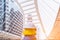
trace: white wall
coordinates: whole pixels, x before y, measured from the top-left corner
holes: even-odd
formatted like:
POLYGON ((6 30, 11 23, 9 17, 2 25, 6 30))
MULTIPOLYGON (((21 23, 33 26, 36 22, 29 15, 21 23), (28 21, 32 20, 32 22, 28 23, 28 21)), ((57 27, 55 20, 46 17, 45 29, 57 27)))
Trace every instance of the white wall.
MULTIPOLYGON (((56 0, 37 0, 39 10, 40 14, 44 27, 44 28, 46 32, 46 36, 42 30, 42 28, 40 24, 36 24, 37 29, 38 27, 37 33, 37 37, 38 35, 39 39, 45 39, 47 34, 47 36, 48 36, 52 30, 54 25, 54 21, 55 22, 58 11, 59 7, 59 2, 58 4, 59 0, 57 0, 57 2, 54 1, 56 0)), ((19 0, 20 3, 25 0, 19 0)), ((35 16, 35 18, 36 18, 36 17, 35 16)))
MULTIPOLYGON (((59 4, 57 3, 54 0, 38 0, 37 4, 38 3, 38 8, 39 8, 40 15, 43 23, 43 22, 44 28, 46 32, 46 35, 48 36, 52 30, 54 25, 54 23, 56 19, 56 17, 58 12, 58 9, 59 9, 59 4)), ((39 34, 41 39, 44 39, 45 37, 42 36, 42 35, 45 35, 41 33, 41 34, 39 34), (42 35, 41 34, 42 34, 42 35)), ((40 31, 40 30, 39 31, 40 31)))

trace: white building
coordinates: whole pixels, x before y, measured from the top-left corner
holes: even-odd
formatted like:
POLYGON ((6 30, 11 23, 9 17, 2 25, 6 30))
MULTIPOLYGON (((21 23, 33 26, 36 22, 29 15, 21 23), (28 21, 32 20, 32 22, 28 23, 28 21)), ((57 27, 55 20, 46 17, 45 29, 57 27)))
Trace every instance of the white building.
MULTIPOLYGON (((20 7, 16 4, 16 2, 12 0, 4 0, 2 3, 0 2, 2 4, 4 3, 4 5, 0 7, 3 8, 2 10, 4 14, 4 17, 3 16, 2 17, 0 16, 0 19, 3 20, 4 19, 4 22, 1 21, 0 23, 2 22, 3 23, 3 26, 0 26, 1 28, 0 29, 2 29, 2 31, 6 32, 6 33, 10 33, 10 34, 8 34, 8 35, 12 34, 11 38, 13 36, 16 35, 15 37, 17 37, 17 38, 20 37, 21 38, 22 37, 22 30, 23 30, 23 13, 21 11, 20 7), (1 19, 3 17, 3 19, 1 19), (4 1, 6 1, 4 2, 4 1), (17 36, 19 36, 17 37, 17 36)), ((3 14, 0 11, 1 15, 3 14)), ((0 0, 1 2, 2 0, 0 0)), ((0 10, 1 10, 1 9, 0 10)), ((1 30, 0 30, 1 31, 1 30)), ((3 34, 3 33, 2 33, 3 34)), ((6 35, 7 36, 7 35, 6 35)), ((9 37, 9 36, 8 37, 9 37)))
POLYGON ((3 26, 4 16, 4 5, 5 7, 4 3, 5 1, 4 0, 0 0, 0 30, 3 30, 3 26))
POLYGON ((24 27, 26 27, 27 22, 26 24, 27 18, 27 14, 29 14, 29 12, 32 16, 33 20, 32 20, 35 25, 37 29, 37 34, 38 40, 42 39, 46 39, 48 37, 52 30, 57 16, 59 8, 60 2, 60 0, 23 0, 19 1, 19 0, 18 1, 24 13, 25 17, 23 18, 25 18, 24 22, 25 20, 24 24, 25 23, 24 27))

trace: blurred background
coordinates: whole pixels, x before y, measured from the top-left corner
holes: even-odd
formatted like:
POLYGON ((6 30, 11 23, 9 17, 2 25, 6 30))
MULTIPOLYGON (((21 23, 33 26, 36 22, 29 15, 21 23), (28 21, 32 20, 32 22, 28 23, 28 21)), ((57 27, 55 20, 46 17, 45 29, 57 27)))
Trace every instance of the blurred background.
POLYGON ((59 9, 60 1, 60 0, 0 0, 0 39, 6 38, 9 39, 13 40, 11 39, 16 40, 14 39, 19 40, 39 40, 43 39, 41 40, 47 39, 45 40, 49 39, 47 40, 52 39, 56 39, 54 38, 59 39, 60 35, 60 32, 59 30, 60 26, 59 28, 60 24, 59 26, 60 22, 60 13, 59 15, 60 11, 59 9), (56 37, 56 34, 58 34, 59 36, 56 37))

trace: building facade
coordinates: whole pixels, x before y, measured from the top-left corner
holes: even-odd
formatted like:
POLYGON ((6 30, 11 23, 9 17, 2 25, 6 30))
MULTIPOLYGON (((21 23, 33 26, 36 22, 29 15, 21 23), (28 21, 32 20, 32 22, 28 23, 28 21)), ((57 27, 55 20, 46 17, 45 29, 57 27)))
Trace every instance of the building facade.
POLYGON ((23 15, 19 8, 15 2, 11 0, 0 0, 0 30, 2 30, 9 33, 16 35, 21 37, 23 26, 23 15), (4 2, 4 6, 3 4, 4 2), (12 5, 13 5, 13 6, 12 7, 12 5))
POLYGON ((0 0, 0 30, 3 30, 4 18, 4 14, 5 8, 4 10, 5 3, 4 5, 5 0, 0 0))

